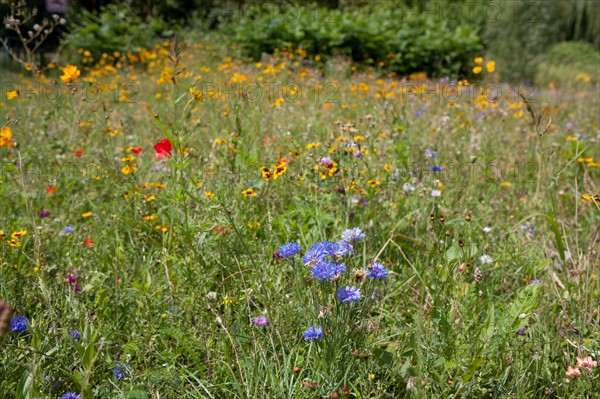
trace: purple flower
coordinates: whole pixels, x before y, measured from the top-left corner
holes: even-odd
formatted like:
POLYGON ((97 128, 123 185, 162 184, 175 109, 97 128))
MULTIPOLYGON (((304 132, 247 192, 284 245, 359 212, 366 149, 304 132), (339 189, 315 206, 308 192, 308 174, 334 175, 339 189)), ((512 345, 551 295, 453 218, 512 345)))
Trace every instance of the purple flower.
POLYGON ((424 108, 420 109, 414 112, 414 115, 418 117, 422 115, 426 110, 427 109, 424 108))
POLYGON ((70 332, 70 336, 77 342, 79 342, 81 339, 81 333, 77 330, 73 330, 70 332))
POLYGON ((301 247, 298 243, 294 242, 288 242, 290 243, 286 243, 281 246, 278 252, 282 257, 289 257, 293 256, 301 251, 301 247))
POLYGON ((518 335, 522 335, 525 334, 526 328, 527 327, 524 327, 520 328, 517 332, 518 335))
POLYGON ((13 332, 23 332, 28 330, 27 325, 28 319, 24 316, 16 316, 11 319, 10 324, 11 326, 10 331, 13 332))
POLYGON ((353 248, 351 244, 347 241, 343 240, 336 242, 334 248, 332 256, 337 260, 337 259, 342 258, 347 255, 352 255, 353 253, 353 248))
POLYGON ((325 259, 325 257, 333 255, 335 248, 335 243, 329 242, 327 241, 315 242, 308 251, 302 256, 302 260, 305 265, 311 267, 315 266, 319 261, 325 259))
POLYGON ((129 376, 131 369, 129 365, 127 364, 122 364, 118 365, 113 368, 113 372, 118 381, 129 376))
POLYGON ((443 169, 439 166, 430 166, 429 169, 430 171, 435 172, 441 172, 442 170, 443 169))
POLYGON ((355 159, 356 158, 357 159, 363 156, 363 154, 361 150, 356 150, 353 155, 355 159))
POLYGON ((63 233, 65 234, 69 234, 73 233, 74 229, 72 226, 68 225, 63 228, 63 233))
POLYGON ((331 164, 333 162, 331 158, 329 157, 323 157, 319 162, 320 165, 323 166, 327 166, 331 164))
POLYGON ((378 262, 374 262, 371 267, 368 271, 368 277, 372 279, 385 279, 388 273, 387 269, 384 266, 384 265, 378 262))
POLYGON ((44 209, 40 209, 38 212, 38 217, 43 218, 49 217, 50 216, 50 212, 49 211, 44 209))
POLYGON ((323 334, 322 329, 321 327, 308 327, 306 331, 304 333, 304 339, 309 340, 314 340, 322 338, 323 334))
POLYGON ((78 394, 72 392, 68 392, 64 394, 59 398, 62 399, 81 399, 81 396, 78 394))
POLYGON ((258 316, 260 317, 255 317, 253 320, 254 325, 256 326, 263 327, 267 325, 268 321, 266 317, 258 316))
POLYGON ((359 300, 361 296, 360 291, 358 288, 348 286, 344 288, 340 288, 337 292, 337 295, 341 302, 355 302, 359 300))
POLYGON ((532 284, 536 284, 541 283, 541 280, 539 279, 531 279, 529 283, 532 284))

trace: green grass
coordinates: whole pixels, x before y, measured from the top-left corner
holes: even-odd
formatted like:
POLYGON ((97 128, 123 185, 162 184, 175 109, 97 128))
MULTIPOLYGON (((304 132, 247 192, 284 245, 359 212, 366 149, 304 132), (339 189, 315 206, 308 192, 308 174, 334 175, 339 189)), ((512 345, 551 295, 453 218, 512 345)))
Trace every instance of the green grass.
MULTIPOLYGON (((313 70, 300 55, 279 53, 256 64, 242 64, 233 45, 199 40, 168 60, 169 45, 148 50, 145 62, 111 71, 104 64, 82 71, 72 100, 65 94, 52 99, 34 77, 2 74, 3 85, 17 83, 21 96, 9 101, 2 92, 2 124, 7 123, 18 146, 0 149, 2 164, 0 229, 4 231, 1 248, 0 296, 29 320, 28 331, 1 336, 0 394, 4 398, 58 398, 67 391, 82 393, 84 398, 299 398, 330 397, 395 398, 594 398, 600 386, 598 366, 566 381, 567 366, 575 366, 577 357, 600 355, 598 253, 600 207, 582 194, 598 195, 598 86, 559 92, 541 90, 528 99, 535 121, 508 85, 501 84, 496 103, 476 97, 493 76, 464 89, 456 105, 432 95, 444 82, 428 81, 429 94, 409 94, 424 81, 403 82, 380 75, 376 69, 354 74, 341 59, 313 70), (297 241, 304 252, 317 240, 339 241, 345 228, 361 227, 367 235, 345 262, 347 270, 337 282, 306 281, 311 272, 299 259, 277 259, 272 256, 284 242, 297 241), (234 81, 259 84, 260 100, 230 90, 227 99, 203 90, 204 102, 195 102, 189 90, 234 81), (376 258, 390 271, 385 280, 357 280, 353 269, 364 269, 376 258), (356 304, 339 303, 334 290, 345 285, 360 286, 362 297, 356 304), (285 157, 289 168, 275 180, 263 181, 260 166, 271 167, 285 157), (168 136, 174 147, 171 158, 155 160, 154 144, 168 136), (315 169, 324 156, 338 163, 336 173, 323 179, 315 169), (309 325, 323 326, 323 340, 306 341, 302 335, 309 325), (297 83, 298 101, 285 100, 281 86, 297 83), (28 230, 17 248, 6 244, 12 231, 28 230), (118 381, 112 370, 118 363, 131 366, 127 377, 118 381), (92 77, 104 90, 97 98, 83 80, 92 77), (257 315, 269 318, 266 328, 252 326, 257 315), (64 280, 75 272, 80 293, 64 280), (138 170, 126 176, 121 168, 134 162, 138 170), (319 319, 319 306, 332 306, 331 313, 319 319), (241 195, 249 186, 258 194, 252 198, 241 195), (81 331, 81 342, 69 337, 71 330, 81 331), (427 159, 425 149, 438 151, 435 159, 427 159), (128 147, 142 147, 139 155, 128 151, 128 147), (429 166, 442 166, 442 172, 430 172, 429 166), (74 227, 71 234, 61 233, 66 225, 74 227), (108 83, 119 80, 119 91, 108 83)), ((54 70, 43 78, 70 92, 54 70)), ((496 65, 498 77, 510 66, 496 65)))

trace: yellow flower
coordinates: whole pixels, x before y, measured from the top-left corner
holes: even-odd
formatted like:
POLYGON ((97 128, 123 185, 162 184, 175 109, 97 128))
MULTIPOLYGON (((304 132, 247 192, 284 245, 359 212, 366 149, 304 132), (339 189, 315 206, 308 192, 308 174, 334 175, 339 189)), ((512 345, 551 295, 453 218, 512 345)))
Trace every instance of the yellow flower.
POLYGON ((203 92, 197 90, 193 87, 191 87, 190 86, 189 91, 192 95, 195 101, 202 102, 204 102, 203 92))
POLYGON ((353 137, 354 141, 356 142, 360 141, 364 141, 365 139, 365 137, 361 135, 357 135, 353 137))
POLYGON ((482 69, 482 67, 480 66, 474 66, 472 70, 474 74, 478 74, 481 73, 482 69))
POLYGON ((21 245, 21 243, 14 239, 11 239, 6 241, 6 244, 12 247, 20 247, 21 245))
POLYGON ((568 141, 577 141, 578 139, 578 137, 574 136, 567 136, 566 139, 568 141))
POLYGON ((280 107, 285 101, 285 99, 281 97, 279 98, 272 103, 273 107, 280 107))
POLYGON ((483 62, 483 58, 481 57, 477 57, 474 59, 474 63, 479 64, 481 64, 483 62))
POLYGON ((200 181, 196 183, 196 186, 200 188, 201 187, 203 186, 203 182, 201 181, 200 181))
POLYGON ((315 148, 320 146, 322 144, 319 142, 315 142, 317 143, 309 143, 306 147, 306 149, 310 149, 315 148))
POLYGON ((581 80, 585 82, 589 82, 590 80, 590 76, 584 73, 579 73, 576 75, 576 79, 581 80))
POLYGON ((506 182, 502 182, 501 185, 500 183, 501 187, 509 187, 511 186, 511 182, 505 181, 506 182))
POLYGON ((152 195, 145 195, 144 198, 146 201, 152 201, 156 200, 156 197, 152 195))
POLYGON ((11 100, 18 97, 19 96, 19 92, 17 90, 13 90, 6 93, 7 99, 10 100, 11 100))
POLYGON ((384 170, 387 172, 391 172, 393 168, 394 167, 390 164, 386 163, 384 165, 384 170))
POLYGON ((5 232, 2 230, 0 230, 0 238, 5 236, 5 232))
POLYGON ((11 148, 13 147, 12 137, 12 133, 11 128, 7 126, 0 129, 0 147, 4 147, 11 148))
POLYGON ((92 212, 88 212, 84 213, 81 215, 83 218, 87 218, 91 216, 92 216, 92 212))
POLYGON ((136 164, 132 163, 133 164, 128 164, 124 166, 121 170, 121 173, 125 175, 128 175, 138 170, 136 164))
POLYGON ((169 227, 168 226, 156 225, 155 228, 156 230, 160 230, 164 233, 168 231, 169 229, 169 227))
POLYGON ((380 185, 382 183, 378 180, 368 180, 367 183, 369 185, 372 187, 376 187, 380 185))
POLYGON ((215 142, 217 144, 227 144, 228 140, 226 139, 216 139, 215 142))
POLYGON ((495 70, 495 61, 488 61, 486 64, 486 68, 489 73, 493 73, 495 70))
POLYGON ((208 192, 208 191, 204 193, 204 195, 207 199, 212 200, 215 196, 215 194, 211 192, 208 192))
POLYGON ((20 238, 26 235, 27 234, 27 230, 22 230, 20 231, 16 231, 11 234, 11 238, 15 239, 20 238))
POLYGON ((274 179, 273 174, 270 170, 270 169, 264 166, 262 166, 261 169, 261 174, 264 180, 267 181, 274 179))
POLYGON ((242 191, 242 195, 246 197, 253 197, 257 195, 258 194, 251 189, 252 188, 248 188, 242 191))
POLYGON ((63 75, 61 76, 61 80, 65 83, 70 83, 78 77, 80 76, 80 72, 76 66, 72 65, 67 65, 66 67, 62 68, 63 75))
POLYGON ((131 155, 126 157, 121 158, 121 161, 124 162, 129 162, 135 160, 135 156, 131 155))
POLYGON ((278 163, 273 166, 274 171, 273 175, 273 179, 275 179, 287 171, 288 168, 286 163, 282 161, 279 161, 278 163))
POLYGON ((154 214, 143 215, 143 220, 146 221, 154 220, 158 217, 154 214))

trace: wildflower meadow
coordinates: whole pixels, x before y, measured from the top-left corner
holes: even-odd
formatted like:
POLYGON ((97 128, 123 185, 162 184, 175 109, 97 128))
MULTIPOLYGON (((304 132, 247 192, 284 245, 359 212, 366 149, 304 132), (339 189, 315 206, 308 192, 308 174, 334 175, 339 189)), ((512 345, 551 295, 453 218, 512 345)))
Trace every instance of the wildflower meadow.
POLYGON ((160 17, 128 15, 133 5, 103 9, 103 13, 56 14, 28 29, 23 5, 4 3, 6 29, 18 32, 25 51, 14 50, 5 39, 0 87, 0 399, 341 398, 503 398, 600 398, 600 113, 598 50, 591 43, 590 61, 566 63, 564 42, 546 53, 551 61, 537 65, 533 78, 514 78, 517 68, 479 28, 431 19, 418 22, 410 5, 371 10, 328 4, 249 5, 242 14, 196 15, 180 27, 160 17), (52 50, 40 64, 37 45, 65 27, 64 46, 52 50), (139 35, 154 28, 152 40, 139 35))

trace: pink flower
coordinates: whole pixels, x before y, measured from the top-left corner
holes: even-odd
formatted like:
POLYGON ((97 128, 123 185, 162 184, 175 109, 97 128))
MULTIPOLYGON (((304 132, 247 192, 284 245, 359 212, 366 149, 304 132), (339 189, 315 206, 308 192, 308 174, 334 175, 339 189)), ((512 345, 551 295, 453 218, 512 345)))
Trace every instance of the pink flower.
POLYGON ((574 368, 570 366, 568 366, 566 373, 567 376, 580 376, 581 374, 580 370, 576 367, 574 368))
POLYGON ((578 368, 583 367, 588 369, 592 369, 592 368, 597 366, 597 362, 593 360, 592 356, 588 356, 581 358, 577 357, 577 363, 576 367, 578 368))
POLYGON ((267 326, 265 325, 269 322, 268 321, 266 317, 257 317, 253 319, 253 321, 254 325, 262 327, 267 326))

